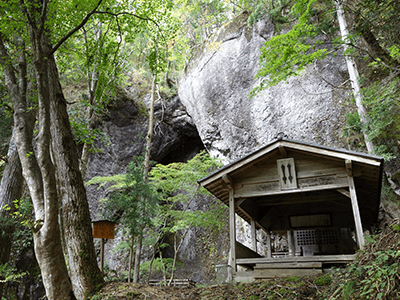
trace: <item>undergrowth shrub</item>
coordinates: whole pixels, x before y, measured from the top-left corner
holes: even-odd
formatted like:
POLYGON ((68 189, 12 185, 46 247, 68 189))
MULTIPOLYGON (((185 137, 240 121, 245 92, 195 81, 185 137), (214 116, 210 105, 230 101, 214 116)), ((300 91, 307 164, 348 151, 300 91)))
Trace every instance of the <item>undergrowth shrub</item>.
POLYGON ((378 235, 368 237, 365 248, 357 253, 355 261, 348 266, 345 270, 339 272, 335 277, 334 284, 326 293, 329 299, 379 299, 385 300, 396 299, 400 299, 400 278, 399 274, 400 268, 400 231, 399 220, 395 220, 378 235))

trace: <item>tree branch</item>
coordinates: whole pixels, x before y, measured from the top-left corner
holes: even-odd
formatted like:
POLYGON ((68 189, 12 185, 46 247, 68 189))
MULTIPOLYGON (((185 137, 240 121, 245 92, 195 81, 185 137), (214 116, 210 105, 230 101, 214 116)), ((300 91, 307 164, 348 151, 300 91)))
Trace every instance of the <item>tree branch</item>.
MULTIPOLYGON (((117 18, 121 15, 127 15, 132 16, 141 20, 145 21, 149 21, 153 23, 159 30, 160 28, 160 27, 158 23, 152 19, 148 17, 144 17, 137 15, 133 13, 126 12, 114 13, 107 11, 96 11, 96 13, 101 14, 108 14, 117 18)), ((161 31, 160 31, 162 38, 165 42, 165 39, 161 31)))
POLYGON ((88 21, 93 14, 94 14, 101 4, 103 0, 99 0, 96 6, 93 10, 89 12, 79 25, 74 28, 66 35, 51 49, 50 54, 52 54, 56 51, 57 51, 60 46, 69 38, 76 32, 84 26, 88 21))
POLYGON ((47 8, 48 0, 43 0, 42 7, 41 15, 40 19, 40 23, 38 35, 39 36, 44 32, 45 28, 45 24, 47 13, 47 8))

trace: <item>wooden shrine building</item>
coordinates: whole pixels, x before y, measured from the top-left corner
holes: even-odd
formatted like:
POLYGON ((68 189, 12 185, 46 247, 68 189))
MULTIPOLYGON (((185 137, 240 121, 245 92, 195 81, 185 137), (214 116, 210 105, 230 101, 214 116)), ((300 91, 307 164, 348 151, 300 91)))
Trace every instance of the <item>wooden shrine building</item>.
POLYGON ((234 278, 238 281, 249 281, 260 278, 269 278, 277 276, 311 275, 322 271, 324 267, 351 262, 354 258, 355 250, 363 247, 364 243, 363 231, 371 229, 377 221, 380 201, 383 161, 381 157, 281 138, 216 171, 198 182, 229 207, 230 249, 230 264, 234 278), (252 245, 251 249, 237 242, 235 220, 236 213, 251 225, 252 245), (284 253, 272 253, 270 232, 287 235, 288 251, 284 253), (267 233, 268 254, 264 257, 257 253, 256 232, 259 228, 267 233), (247 267, 248 272, 237 272, 237 266, 247 267))

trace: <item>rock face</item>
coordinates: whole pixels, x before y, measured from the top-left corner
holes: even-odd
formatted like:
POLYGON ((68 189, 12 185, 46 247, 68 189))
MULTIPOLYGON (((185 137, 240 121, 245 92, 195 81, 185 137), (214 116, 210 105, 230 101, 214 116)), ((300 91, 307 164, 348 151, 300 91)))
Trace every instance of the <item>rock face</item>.
MULTIPOLYGON (((106 176, 123 173, 128 163, 132 160, 133 156, 143 154, 146 143, 145 139, 148 127, 147 108, 149 101, 147 96, 141 105, 132 93, 127 93, 126 97, 122 97, 109 108, 109 115, 101 122, 100 129, 105 133, 107 142, 97 142, 98 151, 90 155, 86 177, 86 181, 96 176, 106 176)), ((188 160, 197 154, 204 147, 191 118, 186 111, 177 96, 169 101, 164 102, 158 101, 155 105, 155 121, 152 145, 151 159, 159 163, 168 163, 188 160)), ((119 242, 124 239, 120 231, 114 240, 107 240, 105 247, 105 261, 109 269, 116 271, 118 276, 121 276, 123 271, 127 270, 126 252, 113 252, 119 242)), ((100 199, 107 198, 109 191, 103 187, 99 189, 97 185, 87 186, 88 197, 92 221, 102 219, 100 212, 100 199)), ((97 240, 97 248, 99 249, 100 240, 97 240)))
MULTIPOLYGON (((143 105, 139 105, 130 98, 120 98, 109 110, 109 116, 104 119, 99 127, 105 133, 107 142, 98 142, 96 146, 99 150, 90 156, 86 176, 86 181, 96 176, 105 176, 123 173, 125 172, 125 168, 135 155, 143 155, 146 143, 145 139, 147 132, 148 124, 146 103, 149 103, 146 97, 143 105)), ((191 158, 204 148, 193 122, 186 112, 178 97, 176 97, 167 102, 158 101, 155 105, 155 118, 154 133, 152 139, 152 144, 151 159, 159 163, 167 163, 179 161, 185 161, 191 158)), ((88 186, 88 195, 91 208, 92 219, 98 219, 98 199, 105 198, 108 192, 104 189, 99 190, 94 186, 88 186)))
POLYGON ((348 90, 343 89, 343 83, 348 79, 346 66, 343 56, 330 57, 307 68, 300 76, 289 79, 287 83, 282 83, 259 93, 256 97, 250 99, 249 94, 260 82, 254 78, 258 70, 260 50, 264 42, 273 36, 274 26, 267 18, 258 22, 252 29, 247 26, 248 14, 243 14, 221 29, 212 42, 203 46, 193 58, 186 68, 179 87, 179 96, 195 123, 205 147, 212 155, 222 157, 230 161, 242 156, 271 141, 278 133, 283 132, 290 138, 332 146, 344 146, 339 137, 345 120, 344 97, 348 96, 348 90), (332 88, 339 85, 342 88, 332 88))

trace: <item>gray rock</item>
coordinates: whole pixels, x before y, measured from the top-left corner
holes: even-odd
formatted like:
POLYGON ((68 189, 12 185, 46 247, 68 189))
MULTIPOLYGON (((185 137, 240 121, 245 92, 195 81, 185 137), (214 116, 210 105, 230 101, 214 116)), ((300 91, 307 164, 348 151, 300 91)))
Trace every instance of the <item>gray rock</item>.
MULTIPOLYGON (((104 118, 99 127, 105 134, 107 141, 97 141, 96 146, 98 150, 90 155, 86 177, 86 181, 96 176, 106 176, 124 173, 127 165, 135 155, 140 155, 144 152, 146 143, 145 138, 147 133, 148 123, 145 106, 139 104, 128 97, 122 97, 109 108, 108 117, 104 118)), ((179 161, 185 161, 191 158, 204 148, 193 122, 177 96, 169 101, 157 102, 155 106, 155 120, 152 144, 151 159, 159 163, 167 163, 179 161)), ((129 239, 119 231, 116 235, 114 240, 107 240, 105 246, 105 258, 106 266, 115 273, 109 273, 109 276, 117 276, 121 278, 122 274, 127 270, 127 251, 114 251, 120 242, 129 239)), ((101 204, 100 200, 108 197, 110 192, 106 186, 101 188, 97 185, 87 186, 87 192, 92 221, 103 219, 100 212, 101 204)), ((100 240, 96 240, 96 248, 100 254, 100 240)), ((143 259, 147 260, 152 253, 143 253, 143 259)), ((149 96, 142 101, 148 105, 149 96)), ((135 93, 126 94, 133 97, 135 93)))
POLYGON ((332 146, 341 147, 345 145, 340 138, 341 130, 345 122, 344 98, 348 95, 348 90, 343 88, 336 89, 332 86, 340 86, 347 80, 345 60, 342 56, 331 57, 315 63, 304 70, 300 76, 290 78, 287 83, 283 83, 263 91, 253 98, 249 98, 249 94, 260 82, 254 78, 259 68, 260 49, 265 41, 273 36, 274 25, 267 19, 261 20, 251 28, 247 28, 247 14, 243 14, 231 23, 221 29, 212 41, 202 47, 186 67, 179 86, 179 96, 195 123, 206 148, 213 156, 218 156, 230 161, 242 156, 270 141, 280 132, 286 133, 290 138, 332 146))

